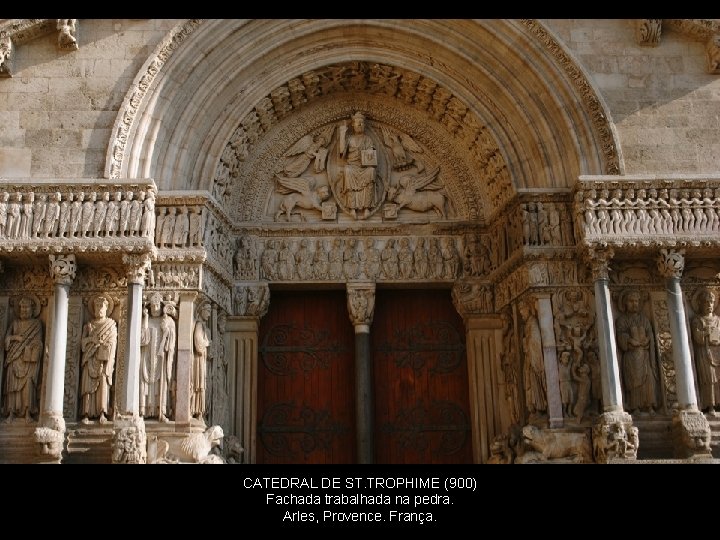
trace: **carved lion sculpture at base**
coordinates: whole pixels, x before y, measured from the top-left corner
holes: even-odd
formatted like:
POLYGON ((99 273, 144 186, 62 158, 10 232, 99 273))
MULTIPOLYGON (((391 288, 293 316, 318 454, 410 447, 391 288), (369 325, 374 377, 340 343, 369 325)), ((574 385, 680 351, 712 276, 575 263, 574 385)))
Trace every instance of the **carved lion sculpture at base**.
POLYGON ((590 440, 586 433, 568 432, 544 430, 532 425, 525 425, 522 430, 524 442, 525 452, 516 458, 515 463, 528 463, 552 461, 558 461, 580 463, 589 463, 593 461, 590 440))

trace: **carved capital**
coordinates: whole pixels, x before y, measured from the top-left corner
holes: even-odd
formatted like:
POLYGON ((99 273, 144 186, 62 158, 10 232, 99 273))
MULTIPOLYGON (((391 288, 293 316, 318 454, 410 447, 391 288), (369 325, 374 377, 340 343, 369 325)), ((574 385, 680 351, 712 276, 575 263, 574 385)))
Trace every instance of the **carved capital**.
POLYGON ((149 272, 151 265, 151 258, 149 254, 132 255, 128 254, 123 254, 123 264, 125 265, 128 284, 144 284, 147 270, 149 272))
POLYGON ((636 19, 636 38, 639 45, 654 47, 659 44, 662 31, 662 19, 636 19))
POLYGON ((614 255, 614 251, 610 248, 606 248, 604 249, 590 249, 586 257, 586 262, 591 268, 592 276, 594 281, 601 280, 609 280, 610 261, 614 255))
POLYGON ((658 270, 661 275, 666 278, 681 278, 684 269, 685 259, 684 255, 686 250, 661 249, 657 262, 658 270))
POLYGON ((455 283, 452 289, 452 300, 455 307, 459 314, 465 319, 468 317, 485 314, 494 313, 493 286, 478 280, 462 280, 455 283))
POLYGON ((69 255, 50 255, 50 274, 54 283, 64 285, 71 285, 76 276, 76 260, 75 255, 71 254, 69 255))
POLYGON ((354 326, 372 324, 374 312, 375 294, 375 284, 347 284, 347 303, 350 320, 354 326))

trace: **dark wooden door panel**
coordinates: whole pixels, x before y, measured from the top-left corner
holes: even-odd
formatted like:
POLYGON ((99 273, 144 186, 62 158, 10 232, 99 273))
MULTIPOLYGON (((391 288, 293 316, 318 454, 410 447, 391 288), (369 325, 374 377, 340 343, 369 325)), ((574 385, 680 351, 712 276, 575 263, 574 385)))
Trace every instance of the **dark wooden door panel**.
POLYGON ((347 312, 345 292, 273 292, 268 313, 261 321, 259 350, 258 395, 257 463, 355 463, 354 352, 354 334, 347 312))
POLYGON ((449 290, 378 290, 371 334, 375 391, 375 455, 377 463, 471 463, 472 459, 468 380, 464 326, 452 303, 449 290))

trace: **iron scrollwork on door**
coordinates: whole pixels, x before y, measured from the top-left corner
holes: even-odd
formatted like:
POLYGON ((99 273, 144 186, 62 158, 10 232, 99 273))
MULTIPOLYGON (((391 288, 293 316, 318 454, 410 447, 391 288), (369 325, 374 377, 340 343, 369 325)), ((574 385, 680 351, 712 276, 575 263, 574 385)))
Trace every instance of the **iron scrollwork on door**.
POLYGON ((422 403, 417 403, 413 408, 400 410, 393 423, 388 423, 382 426, 382 431, 391 435, 401 448, 421 453, 431 450, 434 455, 445 455, 454 453, 462 449, 467 440, 470 433, 470 423, 466 414, 459 405, 448 401, 434 401, 428 406, 422 403))
POLYGON ((392 337, 390 342, 386 342, 379 345, 376 350, 378 353, 392 354, 398 367, 410 367, 415 370, 420 370, 427 366, 431 373, 449 373, 460 366, 465 356, 465 349, 464 336, 461 336, 453 325, 445 321, 436 321, 431 323, 423 323, 405 330, 397 330, 392 337))
POLYGON ((279 376, 292 375, 298 371, 292 364, 297 363, 302 371, 307 372, 317 369, 329 368, 331 359, 335 355, 348 351, 336 341, 331 341, 329 330, 311 328, 306 326, 300 327, 290 324, 279 324, 269 330, 259 349, 261 359, 266 368, 272 373, 279 376))
POLYGON ((347 433, 348 429, 339 423, 334 422, 329 411, 325 410, 314 410, 306 405, 298 406, 291 402, 274 404, 265 413, 258 428, 258 432, 261 441, 268 453, 276 456, 289 457, 297 455, 298 450, 306 455, 318 450, 326 450, 331 448, 333 438, 347 433))

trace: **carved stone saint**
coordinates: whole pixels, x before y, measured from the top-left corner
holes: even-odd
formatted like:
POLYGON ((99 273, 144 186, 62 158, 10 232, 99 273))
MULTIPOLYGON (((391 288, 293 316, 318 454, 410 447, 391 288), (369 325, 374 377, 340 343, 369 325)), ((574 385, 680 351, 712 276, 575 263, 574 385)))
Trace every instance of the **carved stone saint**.
POLYGON ((518 307, 520 316, 524 322, 522 330, 522 340, 524 359, 524 375, 526 404, 531 420, 538 415, 544 415, 547 410, 547 389, 540 327, 532 305, 528 302, 521 302, 518 307))
POLYGON ((696 315, 692 318, 691 325, 692 340, 694 347, 694 358, 698 382, 700 407, 704 412, 708 412, 713 416, 717 416, 720 403, 720 317, 714 313, 716 305, 717 295, 711 290, 707 288, 701 288, 695 296, 695 303, 696 315))
POLYGON ((207 369, 208 349, 211 343, 208 323, 211 313, 211 308, 209 303, 204 303, 199 310, 199 316, 193 332, 193 341, 194 359, 192 373, 191 400, 191 415, 195 418, 202 419, 205 413, 206 401, 205 397, 207 386, 207 369))
POLYGON ((175 310, 175 303, 169 300, 165 301, 163 306, 162 296, 158 293, 154 293, 150 298, 148 305, 143 311, 143 316, 141 334, 141 366, 140 389, 140 415, 146 417, 158 417, 160 421, 168 422, 168 403, 171 390, 175 357, 177 333, 174 320, 175 310))
POLYGON ((92 299, 91 304, 94 318, 84 325, 81 342, 82 357, 81 364, 82 369, 81 382, 81 414, 83 418, 83 423, 88 423, 90 418, 99 418, 99 423, 106 423, 110 402, 110 391, 114 369, 118 335, 116 322, 107 316, 111 301, 106 297, 101 295, 92 299))
POLYGON ((619 316, 616 323, 617 342, 621 355, 621 367, 624 385, 624 394, 628 410, 638 414, 654 414, 658 404, 657 395, 657 364, 654 345, 654 334, 650 321, 641 311, 641 294, 636 290, 626 290, 621 294, 619 307, 622 312, 619 316))
POLYGON ((37 396, 39 385, 39 372, 43 349, 43 326, 38 317, 40 307, 35 300, 27 296, 21 298, 17 304, 17 315, 10 325, 5 337, 5 369, 6 377, 3 392, 4 413, 8 415, 7 421, 12 421, 14 417, 25 417, 26 421, 31 422, 33 414, 37 413, 37 396))

